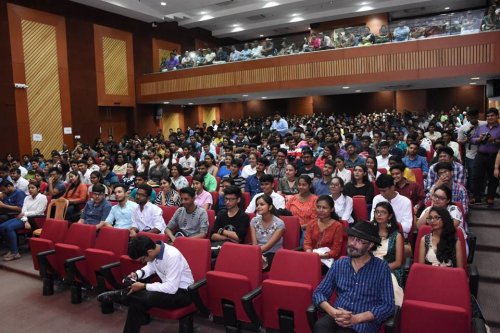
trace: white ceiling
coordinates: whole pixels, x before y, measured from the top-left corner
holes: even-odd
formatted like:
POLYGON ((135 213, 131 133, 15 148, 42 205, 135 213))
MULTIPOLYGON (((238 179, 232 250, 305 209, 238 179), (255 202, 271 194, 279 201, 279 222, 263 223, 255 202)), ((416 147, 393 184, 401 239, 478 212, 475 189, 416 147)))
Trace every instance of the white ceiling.
POLYGON ((143 21, 148 22, 177 21, 180 26, 188 28, 198 27, 211 31, 214 37, 230 37, 241 40, 246 40, 260 37, 260 35, 269 36, 307 31, 310 24, 320 22, 376 13, 388 12, 395 18, 453 11, 482 6, 486 6, 487 0, 163 0, 72 0, 72 1, 143 21), (368 7, 361 11, 361 7, 368 7), (163 1, 166 5, 160 5, 163 1))

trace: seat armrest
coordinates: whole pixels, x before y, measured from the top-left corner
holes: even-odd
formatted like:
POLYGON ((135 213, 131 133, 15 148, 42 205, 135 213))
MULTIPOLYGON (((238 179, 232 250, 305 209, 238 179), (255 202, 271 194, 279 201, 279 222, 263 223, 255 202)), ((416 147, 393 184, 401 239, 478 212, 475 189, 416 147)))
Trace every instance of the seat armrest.
POLYGON ((385 330, 386 333, 395 333, 398 331, 397 329, 399 321, 400 308, 399 306, 395 306, 394 314, 390 317, 384 322, 385 330))
POLYGON ((479 279, 479 274, 477 268, 477 266, 473 264, 469 264, 468 267, 469 283, 470 291, 473 296, 477 298, 479 279))
POLYGON ((77 272, 76 263, 85 260, 85 256, 77 256, 79 257, 70 258, 65 260, 64 265, 67 276, 67 280, 69 283, 73 283, 75 279, 75 275, 77 275, 81 280, 82 276, 77 272))
POLYGON ((475 333, 485 333, 489 331, 486 328, 486 324, 484 320, 480 318, 472 318, 472 331, 475 333))
POLYGON ((201 298, 199 293, 199 289, 204 286, 207 282, 206 278, 196 281, 196 282, 189 286, 188 287, 188 291, 190 295, 193 302, 198 309, 201 313, 207 316, 210 315, 210 311, 206 306, 201 298))
POLYGON ((117 281, 112 273, 112 269, 120 266, 120 262, 114 262, 109 264, 101 266, 101 267, 99 271, 100 275, 110 284, 112 285, 114 289, 120 289, 122 288, 121 284, 117 281))
POLYGON ((37 257, 39 264, 40 271, 40 275, 43 279, 47 277, 47 273, 49 269, 53 271, 55 270, 51 267, 51 266, 47 258, 50 254, 51 256, 57 252, 53 249, 49 250, 37 253, 37 257))
POLYGON ((318 318, 318 311, 315 305, 313 304, 312 304, 306 309, 306 313, 309 326, 311 331, 315 330, 314 329, 314 326, 318 318))
POLYGON ((413 258, 409 257, 407 257, 403 265, 402 274, 402 279, 403 289, 405 285, 406 284, 406 280, 408 277, 411 266, 413 263, 413 258))
POLYGON ((260 286, 248 293, 242 297, 242 304, 245 311, 254 326, 259 327, 260 327, 262 322, 260 318, 258 316, 255 310, 253 303, 254 299, 258 297, 258 296, 262 294, 262 286, 260 286))
POLYGON ((477 239, 476 235, 471 231, 467 231, 466 234, 467 234, 467 238, 466 240, 468 244, 469 248, 469 253, 467 258, 467 262, 470 264, 473 262, 475 254, 477 239))

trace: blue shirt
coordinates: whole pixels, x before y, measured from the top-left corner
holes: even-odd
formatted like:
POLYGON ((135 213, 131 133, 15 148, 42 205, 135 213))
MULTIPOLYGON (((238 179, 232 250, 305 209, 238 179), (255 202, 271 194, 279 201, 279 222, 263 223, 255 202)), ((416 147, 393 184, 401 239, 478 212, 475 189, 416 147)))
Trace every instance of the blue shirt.
POLYGON ((350 169, 356 167, 354 166, 363 165, 365 164, 365 159, 360 156, 356 156, 358 157, 353 161, 349 158, 348 157, 345 161, 345 168, 350 169))
POLYGON ((132 209, 138 205, 134 202, 127 200, 125 207, 121 207, 119 204, 112 206, 112 207, 105 221, 116 228, 125 229, 130 229, 132 222, 131 217, 132 209))
POLYGON ((330 195, 330 191, 329 187, 331 182, 325 183, 323 179, 317 179, 313 181, 314 193, 314 194, 318 196, 323 195, 330 195))
POLYGON ((249 192, 252 198, 257 194, 261 192, 261 187, 260 180, 258 179, 256 174, 250 176, 246 179, 245 186, 245 192, 249 192))
POLYGON ((324 300, 328 302, 334 290, 338 296, 333 306, 342 308, 355 314, 369 311, 373 313, 375 320, 354 325, 353 324, 352 329, 359 333, 377 333, 381 324, 393 314, 395 305, 394 294, 391 277, 391 272, 387 263, 381 259, 373 257, 356 273, 351 263, 351 258, 342 258, 334 262, 332 266, 325 277, 313 293, 313 303, 318 307, 324 300))
POLYGON ((271 130, 275 130, 282 136, 284 136, 288 131, 288 124, 286 120, 282 118, 279 120, 274 120, 271 127, 271 130))
POLYGON ((108 186, 118 184, 119 182, 117 175, 114 172, 110 171, 104 178, 104 185, 108 186))
POLYGON ((24 202, 25 196, 26 196, 25 192, 18 189, 15 189, 12 193, 8 195, 2 200, 4 204, 11 206, 13 206, 22 207, 24 202))
POLYGON ((85 206, 81 217, 85 222, 87 224, 96 225, 105 220, 109 214, 111 209, 111 204, 106 199, 96 206, 93 200, 88 201, 85 206))
POLYGON ((402 160, 406 167, 411 168, 409 169, 419 168, 421 169, 423 173, 427 174, 429 170, 428 164, 426 158, 419 155, 416 155, 414 160, 411 160, 407 154, 402 160))

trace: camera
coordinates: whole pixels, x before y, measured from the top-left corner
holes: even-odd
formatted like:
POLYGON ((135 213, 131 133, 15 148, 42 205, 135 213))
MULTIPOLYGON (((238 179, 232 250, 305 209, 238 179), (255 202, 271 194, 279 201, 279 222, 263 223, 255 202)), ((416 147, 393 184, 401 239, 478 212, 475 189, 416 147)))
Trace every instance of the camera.
POLYGON ((137 281, 133 279, 128 276, 126 276, 123 280, 124 287, 129 288, 133 285, 132 284, 136 282, 137 281))

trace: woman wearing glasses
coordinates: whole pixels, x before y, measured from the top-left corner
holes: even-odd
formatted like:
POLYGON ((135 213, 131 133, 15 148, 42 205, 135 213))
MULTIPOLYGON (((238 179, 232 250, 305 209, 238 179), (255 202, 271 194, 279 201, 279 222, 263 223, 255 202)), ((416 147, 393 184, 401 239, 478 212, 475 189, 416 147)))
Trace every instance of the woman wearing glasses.
POLYGON ((417 228, 423 225, 427 224, 427 219, 429 215, 430 209, 433 207, 438 207, 445 208, 449 212, 452 219, 455 227, 459 227, 463 230, 465 235, 462 212, 458 207, 451 202, 452 194, 451 190, 446 186, 442 185, 435 188, 433 195, 431 197, 432 205, 424 210, 420 216, 417 221, 417 228))
POLYGON ((451 215, 445 207, 431 207, 427 216, 426 221, 431 227, 432 231, 420 239, 419 250, 419 263, 439 266, 463 268, 464 266, 462 248, 459 240, 457 239, 456 232, 451 215))

